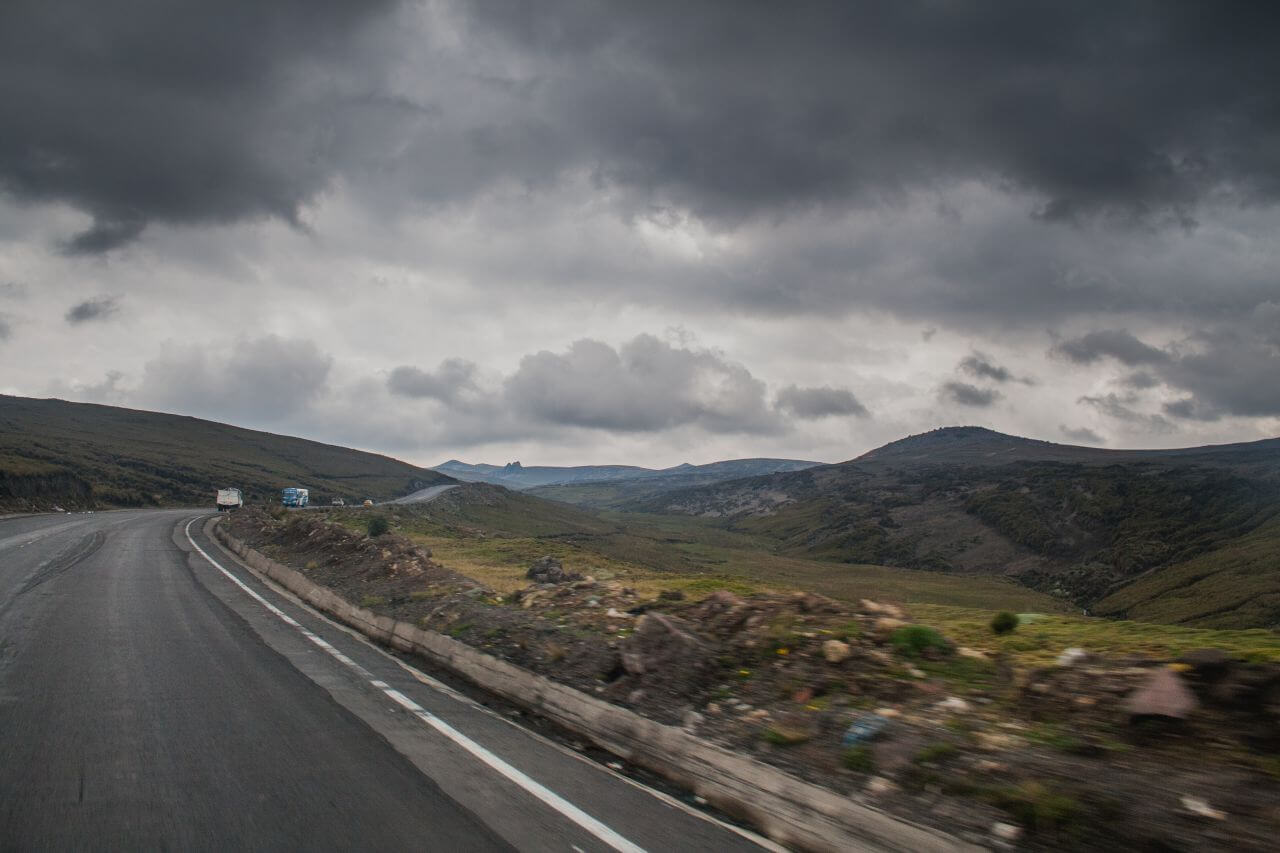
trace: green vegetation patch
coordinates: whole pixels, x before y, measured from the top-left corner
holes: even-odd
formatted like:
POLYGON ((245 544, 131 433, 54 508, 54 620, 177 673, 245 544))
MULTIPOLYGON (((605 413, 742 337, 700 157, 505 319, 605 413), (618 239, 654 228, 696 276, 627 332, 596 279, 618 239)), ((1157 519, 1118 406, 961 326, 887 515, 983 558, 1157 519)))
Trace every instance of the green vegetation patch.
POLYGON ((1266 629, 1234 630, 1203 629, 1169 625, 1055 614, 1039 614, 1037 620, 1008 635, 994 635, 990 629, 991 611, 918 604, 911 609, 916 618, 935 626, 959 645, 1005 654, 1018 665, 1041 666, 1053 663, 1065 648, 1078 647, 1106 656, 1144 655, 1156 659, 1171 659, 1191 650, 1201 648, 1219 648, 1243 660, 1262 661, 1280 661, 1280 634, 1266 629))

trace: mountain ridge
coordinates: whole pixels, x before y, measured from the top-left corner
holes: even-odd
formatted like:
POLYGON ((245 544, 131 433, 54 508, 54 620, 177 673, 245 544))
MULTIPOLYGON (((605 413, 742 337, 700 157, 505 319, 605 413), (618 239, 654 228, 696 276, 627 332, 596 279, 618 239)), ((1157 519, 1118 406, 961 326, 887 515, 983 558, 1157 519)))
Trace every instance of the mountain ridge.
POLYGON ((685 462, 662 470, 626 465, 538 466, 525 466, 516 461, 501 466, 483 463, 471 464, 454 459, 438 465, 432 469, 466 482, 485 482, 517 489, 574 484, 600 483, 692 475, 725 478, 808 468, 823 464, 801 460, 766 458, 743 458, 696 465, 685 462))
POLYGON ((1125 616, 1130 608, 1161 614, 1162 619, 1216 627, 1280 626, 1280 560, 1270 557, 1280 549, 1280 439, 1166 450, 1111 450, 1052 444, 976 428, 939 429, 895 442, 843 463, 669 491, 623 504, 625 510, 692 515, 715 519, 728 529, 760 536, 781 554, 852 563, 1006 576, 1088 608, 1099 604, 1108 615, 1125 616), (1121 595, 1133 583, 1142 590, 1121 595), (1204 578, 1220 573, 1217 584, 1204 578))

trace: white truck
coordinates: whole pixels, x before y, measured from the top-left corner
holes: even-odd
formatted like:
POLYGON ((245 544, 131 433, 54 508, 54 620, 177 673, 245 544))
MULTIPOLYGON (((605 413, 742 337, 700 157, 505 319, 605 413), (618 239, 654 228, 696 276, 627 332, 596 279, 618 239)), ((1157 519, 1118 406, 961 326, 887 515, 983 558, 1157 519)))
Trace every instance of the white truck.
POLYGON ((242 508, 243 504, 243 498, 241 490, 236 488, 217 489, 216 504, 219 512, 225 511, 229 511, 242 508))

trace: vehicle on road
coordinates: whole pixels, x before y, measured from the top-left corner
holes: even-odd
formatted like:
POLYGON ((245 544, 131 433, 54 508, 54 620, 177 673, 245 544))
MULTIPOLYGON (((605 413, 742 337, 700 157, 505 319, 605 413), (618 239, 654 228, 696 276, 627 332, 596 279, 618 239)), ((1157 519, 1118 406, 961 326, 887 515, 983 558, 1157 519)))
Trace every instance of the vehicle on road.
POLYGON ((216 505, 219 512, 225 511, 229 511, 242 508, 243 504, 243 496, 241 490, 237 488, 229 488, 225 489, 218 489, 216 495, 216 505))
POLYGON ((341 507, 346 505, 344 499, 339 497, 340 498, 334 498, 331 502, 331 506, 341 507))
POLYGON ((309 493, 307 489, 295 487, 289 487, 282 490, 282 504, 287 507, 293 507, 302 508, 308 506, 309 502, 309 493))
POLYGON ((369 508, 374 505, 372 500, 368 499, 363 501, 362 507, 369 508))

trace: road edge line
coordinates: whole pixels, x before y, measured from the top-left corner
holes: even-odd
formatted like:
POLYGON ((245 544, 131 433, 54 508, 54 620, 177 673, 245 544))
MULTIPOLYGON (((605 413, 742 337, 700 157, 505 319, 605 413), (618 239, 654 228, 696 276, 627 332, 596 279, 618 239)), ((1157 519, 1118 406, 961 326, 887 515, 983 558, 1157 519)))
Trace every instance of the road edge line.
POLYGON ((373 687, 504 777, 620 853, 646 853, 642 848, 587 813, 430 713, 403 694, 374 678, 371 673, 259 594, 216 560, 195 541, 191 534, 191 526, 200 516, 189 520, 184 527, 184 533, 191 546, 211 565, 262 606, 345 666, 354 671, 373 687))

